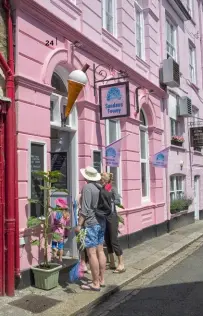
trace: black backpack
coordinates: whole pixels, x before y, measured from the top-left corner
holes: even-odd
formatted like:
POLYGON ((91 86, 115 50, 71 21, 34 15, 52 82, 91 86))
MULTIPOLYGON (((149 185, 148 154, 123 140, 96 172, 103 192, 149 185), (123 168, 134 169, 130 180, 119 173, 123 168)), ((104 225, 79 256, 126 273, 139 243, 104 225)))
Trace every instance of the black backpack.
POLYGON ((113 191, 110 192, 108 191, 103 187, 101 187, 96 184, 95 185, 99 190, 99 198, 97 208, 95 211, 96 215, 97 216, 104 219, 113 213, 115 209, 115 200, 113 191))

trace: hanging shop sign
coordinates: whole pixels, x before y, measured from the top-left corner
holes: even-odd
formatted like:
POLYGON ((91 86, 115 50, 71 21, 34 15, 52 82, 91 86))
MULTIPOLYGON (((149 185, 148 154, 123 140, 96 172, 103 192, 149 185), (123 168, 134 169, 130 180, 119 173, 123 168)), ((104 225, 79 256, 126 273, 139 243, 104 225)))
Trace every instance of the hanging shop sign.
POLYGON ((203 127, 194 127, 190 128, 190 135, 191 147, 203 147, 203 127))
POLYGON ((100 86, 99 89, 100 114, 100 119, 108 119, 115 118, 126 117, 130 115, 130 111, 129 90, 129 82, 121 82, 123 83, 119 83, 113 84, 100 86))

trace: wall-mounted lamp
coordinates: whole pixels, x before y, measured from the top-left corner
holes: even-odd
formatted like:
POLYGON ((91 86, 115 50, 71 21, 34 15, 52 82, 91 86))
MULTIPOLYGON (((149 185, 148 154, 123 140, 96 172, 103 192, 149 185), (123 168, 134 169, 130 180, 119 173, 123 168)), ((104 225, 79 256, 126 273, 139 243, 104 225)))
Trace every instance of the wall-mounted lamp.
POLYGON ((182 159, 180 162, 180 166, 181 170, 183 169, 184 161, 182 159))

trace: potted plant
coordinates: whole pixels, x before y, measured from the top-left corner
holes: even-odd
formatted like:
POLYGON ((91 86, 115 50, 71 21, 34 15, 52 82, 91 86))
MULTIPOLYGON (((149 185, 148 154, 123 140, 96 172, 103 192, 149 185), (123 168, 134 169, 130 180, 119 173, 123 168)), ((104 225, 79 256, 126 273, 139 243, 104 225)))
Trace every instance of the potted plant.
POLYGON ((32 245, 42 246, 44 250, 44 255, 43 262, 37 266, 32 268, 33 274, 34 272, 35 286, 38 288, 46 290, 50 290, 58 285, 59 273, 62 267, 62 265, 55 263, 49 262, 49 239, 51 238, 57 241, 61 239, 61 235, 52 232, 50 220, 53 212, 63 212, 63 208, 57 206, 53 208, 50 204, 50 198, 52 193, 57 192, 61 192, 68 193, 67 190, 61 190, 53 186, 57 183, 62 175, 59 171, 52 171, 44 172, 41 171, 33 173, 36 178, 41 180, 35 182, 43 184, 43 185, 38 184, 38 190, 44 191, 44 201, 43 206, 41 200, 34 200, 30 199, 28 203, 40 204, 44 209, 44 217, 32 217, 28 218, 27 226, 34 234, 36 228, 41 227, 43 232, 42 237, 37 240, 32 240, 32 245))
POLYGON ((189 206, 192 204, 192 200, 193 199, 184 197, 182 198, 173 200, 172 202, 171 200, 170 206, 170 210, 171 214, 175 214, 180 212, 183 211, 188 210, 189 206))
POLYGON ((182 136, 178 136, 174 135, 175 136, 172 136, 171 140, 171 144, 174 145, 178 146, 182 146, 182 145, 184 142, 184 138, 182 136))

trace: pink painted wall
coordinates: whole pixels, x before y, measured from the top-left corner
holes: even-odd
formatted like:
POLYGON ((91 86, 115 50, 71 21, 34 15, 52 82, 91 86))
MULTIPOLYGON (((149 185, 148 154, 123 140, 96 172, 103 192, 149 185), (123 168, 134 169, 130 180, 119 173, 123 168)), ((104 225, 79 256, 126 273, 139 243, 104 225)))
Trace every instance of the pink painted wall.
MULTIPOLYGON (((202 74, 201 55, 202 47, 200 41, 200 37, 202 32, 199 21, 199 11, 202 19, 202 9, 198 7, 198 1, 193 1, 194 5, 194 12, 192 21, 183 22, 170 6, 167 1, 163 1, 162 12, 163 21, 167 15, 173 18, 177 25, 178 49, 178 62, 180 66, 180 71, 182 74, 180 88, 170 89, 180 96, 188 96, 192 101, 192 105, 196 107, 199 111, 199 118, 203 119, 203 110, 202 106, 203 100, 203 91, 202 89, 203 85, 202 74), (197 87, 198 93, 196 93, 192 87, 190 87, 188 80, 190 78, 189 69, 189 54, 188 43, 189 39, 193 43, 196 49, 196 65, 197 87)), ((170 147, 168 175, 169 177, 174 174, 179 174, 185 176, 185 192, 186 196, 194 198, 194 176, 200 176, 200 191, 202 193, 203 185, 203 158, 202 153, 191 151, 191 154, 189 151, 190 149, 188 135, 188 123, 186 118, 180 118, 180 128, 185 141, 182 148, 177 148, 175 145, 170 147), (184 162, 183 167, 181 171, 180 163, 181 159, 184 162)), ((170 146, 171 141, 170 122, 169 116, 167 114, 166 123, 166 146, 170 146)), ((165 45, 166 39, 165 30, 163 27, 163 44, 164 42, 163 50, 165 55, 166 49, 165 45)), ((203 196, 199 192, 200 200, 199 209, 203 210, 203 196)), ((189 210, 194 212, 194 201, 189 210)), ((168 177, 168 185, 170 188, 170 182, 168 177)))
MULTIPOLYGON (((27 236, 26 225, 28 213, 27 209, 28 183, 28 143, 30 139, 43 141, 47 143, 48 154, 50 150, 50 96, 52 92, 50 85, 52 74, 56 66, 60 64, 69 71, 81 68, 86 62, 91 66, 87 73, 88 83, 83 94, 79 98, 77 106, 78 114, 78 142, 79 152, 78 159, 80 168, 92 164, 92 148, 105 149, 105 123, 99 119, 99 111, 98 104, 93 92, 93 63, 107 63, 104 55, 101 62, 95 57, 93 50, 91 56, 80 50, 74 52, 69 41, 71 34, 67 33, 65 38, 53 16, 48 26, 43 20, 51 13, 86 36, 96 42, 115 57, 113 66, 117 68, 117 60, 121 60, 126 64, 143 76, 143 80, 148 79, 158 85, 159 67, 159 52, 158 47, 160 39, 158 29, 158 8, 155 0, 149 3, 144 12, 145 19, 146 61, 136 58, 135 47, 135 17, 133 11, 133 1, 125 0, 118 0, 118 37, 114 38, 111 34, 102 29, 101 14, 101 1, 83 0, 77 0, 76 6, 68 1, 57 0, 48 1, 33 0, 29 7, 21 2, 17 3, 16 14, 17 19, 16 28, 16 82, 17 86, 16 93, 17 115, 18 145, 20 234, 27 236), (46 40, 54 40, 57 36, 58 46, 45 46, 46 40), (40 10, 34 10, 35 3, 40 10)), ((137 77, 130 81, 130 100, 131 112, 130 117, 121 119, 121 130, 122 136, 132 133, 125 139, 122 150, 122 191, 123 202, 126 208, 122 213, 125 220, 125 226, 121 227, 122 234, 130 234, 152 225, 161 223, 166 220, 165 199, 163 186, 164 178, 164 172, 160 169, 156 169, 150 165, 150 202, 143 204, 141 194, 139 117, 134 117, 135 107, 135 93, 137 77)), ((163 147, 163 130, 160 100, 156 95, 150 96, 148 101, 142 92, 140 98, 140 105, 145 111, 149 127, 149 153, 150 157, 163 147)), ((37 262, 39 255, 37 248, 31 250, 27 245, 21 254, 21 270, 26 269, 37 262)), ((78 185, 81 189, 83 181, 80 175, 78 185)), ((47 155, 47 162, 49 167, 49 155, 47 155)))

